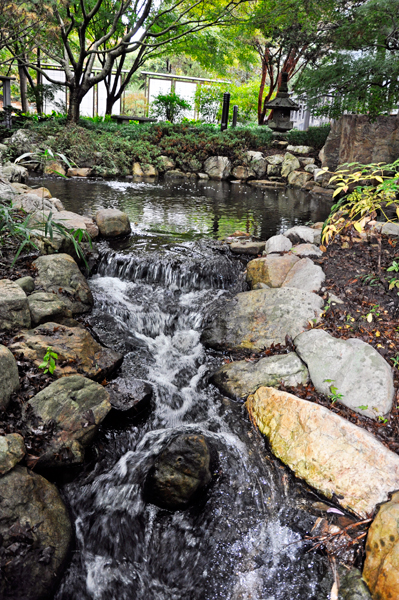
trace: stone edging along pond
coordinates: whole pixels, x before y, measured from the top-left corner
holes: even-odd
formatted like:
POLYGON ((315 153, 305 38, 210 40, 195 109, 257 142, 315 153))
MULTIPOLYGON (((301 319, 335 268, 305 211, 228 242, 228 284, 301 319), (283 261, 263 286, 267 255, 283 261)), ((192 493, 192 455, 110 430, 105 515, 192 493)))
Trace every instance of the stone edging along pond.
MULTIPOLYGON (((385 416, 391 409, 394 395, 392 369, 373 347, 359 340, 339 340, 319 328, 324 308, 324 301, 319 294, 325 278, 323 270, 311 260, 320 256, 320 227, 296 227, 265 242, 252 241, 243 237, 229 239, 231 252, 255 257, 247 264, 247 279, 252 291, 240 293, 202 334, 203 344, 219 350, 259 352, 274 345, 285 344, 286 336, 293 340, 295 351, 263 358, 255 363, 239 361, 224 365, 213 374, 212 380, 225 394, 237 399, 246 399, 246 406, 252 420, 268 439, 272 452, 300 478, 362 519, 374 515, 380 503, 384 503, 384 522, 393 522, 398 506, 396 496, 388 503, 390 493, 399 489, 399 457, 384 446, 371 434, 322 407, 275 389, 280 382, 293 386, 310 381, 321 394, 335 393, 341 403, 374 419, 385 416), (372 398, 372 405, 365 408, 364 396, 372 398)), ((12 393, 19 387, 18 369, 15 357, 21 356, 39 366, 48 347, 53 348, 59 357, 54 372, 56 379, 32 398, 24 409, 26 431, 40 423, 46 434, 41 454, 26 463, 55 472, 66 465, 79 465, 101 422, 113 407, 117 409, 118 387, 100 385, 120 366, 122 356, 100 345, 75 318, 90 311, 93 301, 89 287, 61 235, 50 243, 38 230, 37 235, 43 254, 34 262, 35 278, 25 277, 18 281, 0 280, 0 317, 2 330, 20 330, 7 347, 0 346, 0 404, 6 410, 12 393), (68 417, 59 417, 61 405, 68 417), (49 411, 50 399, 54 412, 49 411)), ((35 529, 35 552, 26 555, 25 566, 29 574, 22 584, 35 591, 34 599, 54 584, 63 567, 72 535, 68 515, 55 487, 41 476, 20 465, 26 453, 23 437, 15 433, 0 436, 0 495, 7 499, 4 510, 9 524, 22 520, 28 524, 19 534, 28 540, 35 529), (40 504, 39 498, 45 494, 51 500, 51 509, 40 504), (17 488, 23 500, 16 506, 14 501, 17 488), (48 546, 55 549, 42 559, 48 546), (52 525, 55 518, 60 524, 56 530, 52 525)), ((109 237, 126 234, 131 229, 126 214, 113 210, 98 211, 95 220, 70 213, 44 189, 33 190, 22 184, 12 184, 13 204, 30 213, 46 210, 75 227, 86 228, 94 239, 99 234, 109 237)), ((376 555, 375 544, 367 543, 364 575, 374 598, 391 598, 383 588, 388 573, 390 580, 389 594, 399 586, 398 570, 391 568, 397 552, 398 533, 386 527, 380 535, 382 509, 370 528, 369 537, 380 539, 376 555)), ((6 557, 11 561, 12 526, 1 530, 6 557)), ((7 583, 3 582, 0 592, 5 593, 7 583)))

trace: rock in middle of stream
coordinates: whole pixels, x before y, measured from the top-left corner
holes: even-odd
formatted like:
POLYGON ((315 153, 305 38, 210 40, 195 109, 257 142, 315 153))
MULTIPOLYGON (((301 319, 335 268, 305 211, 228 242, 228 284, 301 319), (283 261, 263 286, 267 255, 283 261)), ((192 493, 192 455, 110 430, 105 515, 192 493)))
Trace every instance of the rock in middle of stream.
POLYGON ((204 436, 195 434, 183 434, 174 439, 160 454, 156 460, 154 466, 147 479, 146 486, 146 492, 149 500, 160 507, 175 510, 186 508, 189 504, 211 480, 210 463, 210 452, 204 436))

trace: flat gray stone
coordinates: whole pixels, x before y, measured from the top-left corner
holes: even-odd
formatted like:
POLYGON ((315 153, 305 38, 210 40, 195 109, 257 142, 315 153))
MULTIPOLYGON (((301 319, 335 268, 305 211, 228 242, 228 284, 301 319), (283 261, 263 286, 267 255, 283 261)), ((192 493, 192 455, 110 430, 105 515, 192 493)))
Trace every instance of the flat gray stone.
POLYGON ((212 323, 205 328, 202 335, 203 344, 216 349, 229 350, 247 349, 253 351, 260 351, 274 344, 285 344, 286 335, 294 338, 305 330, 312 323, 318 323, 324 302, 320 297, 312 293, 287 287, 274 289, 256 290, 240 293, 231 300, 227 301, 225 305, 212 323))
POLYGON ((384 223, 381 228, 381 233, 392 236, 399 236, 399 224, 395 223, 384 223))
POLYGON ((233 253, 240 254, 253 255, 257 256, 257 255, 262 253, 265 248, 265 242, 259 242, 248 240, 241 240, 243 241, 234 242, 230 244, 230 248, 233 253))
POLYGON ((281 381, 284 385, 291 386, 308 383, 308 371, 304 364, 294 352, 288 354, 272 356, 260 359, 257 363, 245 361, 239 361, 230 363, 222 366, 212 375, 211 380, 220 390, 221 392, 234 399, 244 399, 255 392, 260 386, 268 386, 272 387, 277 386, 281 381))
POLYGON ((299 161, 301 165, 301 166, 305 166, 316 163, 315 162, 315 159, 310 157, 303 157, 305 158, 299 157, 299 161))
POLYGON ((291 251, 297 256, 301 258, 310 257, 319 257, 323 254, 319 247, 313 244, 307 243, 303 243, 293 247, 291 251))
POLYGON ((33 397, 28 403, 30 410, 24 413, 26 421, 30 426, 34 426, 37 419, 44 427, 52 425, 53 435, 46 444, 43 453, 39 458, 38 464, 47 467, 58 467, 64 464, 78 464, 83 462, 85 449, 93 439, 100 424, 111 409, 108 392, 104 386, 80 375, 66 376, 54 382, 33 397))
POLYGON ((266 243, 264 255, 268 255, 266 254, 285 252, 289 251, 292 247, 290 240, 286 236, 282 235, 275 235, 268 239, 266 243))
POLYGON ((317 391, 326 395, 331 395, 331 384, 337 389, 337 394, 343 394, 339 402, 360 414, 375 419, 389 413, 392 407, 394 393, 392 369, 379 353, 370 345, 358 339, 343 340, 334 338, 325 331, 314 329, 301 334, 294 339, 297 352, 308 367, 311 380, 317 391))
POLYGON ((314 264, 312 260, 308 258, 302 258, 291 268, 282 284, 282 287, 287 287, 296 288, 310 292, 315 292, 319 291, 325 279, 325 275, 321 267, 314 264))
POLYGON ((65 302, 58 296, 54 293, 39 292, 32 294, 28 298, 29 306, 32 323, 35 327, 36 325, 64 317, 71 317, 72 313, 68 308, 65 302))
POLYGON ((13 201, 13 207, 24 210, 27 214, 43 211, 51 211, 54 215, 54 213, 58 212, 56 208, 51 200, 47 198, 40 198, 37 194, 29 193, 21 194, 15 197, 13 201))
POLYGON ((13 355, 8 348, 0 344, 0 409, 4 410, 8 406, 11 395, 17 390, 19 389, 19 379, 17 363, 13 355))
POLYGON ((16 280, 15 283, 19 285, 23 291, 27 294, 29 294, 33 291, 35 287, 35 283, 33 278, 29 276, 25 276, 27 277, 23 277, 16 280))
POLYGON ((0 475, 3 475, 9 471, 22 460, 26 453, 24 441, 21 435, 13 433, 4 436, 0 436, 0 475))
POLYGON ((305 226, 295 226, 285 231, 283 235, 289 238, 294 245, 300 243, 311 243, 311 244, 315 243, 315 230, 313 228, 305 226))
POLYGON ((11 330, 15 328, 29 328, 31 320, 30 315, 27 296, 18 284, 8 279, 0 280, 0 330, 11 330))
POLYGON ((288 175, 288 182, 292 187, 301 188, 305 186, 312 177, 310 173, 295 170, 288 175))
POLYGON ((314 151, 313 147, 302 145, 288 145, 287 147, 287 151, 290 152, 295 152, 295 153, 303 155, 308 154, 314 151))
POLYGON ((318 166, 313 163, 309 163, 304 166, 304 170, 309 173, 312 174, 314 174, 315 171, 318 170, 318 166))

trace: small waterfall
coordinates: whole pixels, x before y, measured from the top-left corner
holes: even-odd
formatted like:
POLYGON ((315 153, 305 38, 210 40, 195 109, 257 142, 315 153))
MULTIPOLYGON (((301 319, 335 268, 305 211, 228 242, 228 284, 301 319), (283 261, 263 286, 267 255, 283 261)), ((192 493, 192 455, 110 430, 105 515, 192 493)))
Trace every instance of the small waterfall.
POLYGON ((231 256, 223 245, 199 242, 165 247, 158 253, 146 250, 128 253, 103 250, 97 274, 89 281, 95 298, 95 308, 89 318, 91 325, 104 343, 125 353, 120 377, 141 377, 154 387, 154 409, 144 423, 129 423, 122 429, 105 428, 98 440, 99 456, 93 471, 84 472, 73 482, 64 486, 63 493, 75 518, 76 550, 54 600, 305 600, 320 600, 320 583, 326 572, 322 557, 306 555, 300 539, 312 527, 314 519, 297 507, 296 502, 301 493, 292 485, 286 485, 286 474, 267 457, 262 443, 255 437, 242 405, 223 398, 207 381, 209 372, 221 363, 221 358, 206 352, 199 340, 204 321, 226 297, 245 288, 242 264, 231 256), (205 436, 213 456, 213 481, 206 495, 199 503, 184 511, 169 512, 146 502, 143 491, 145 478, 160 451, 179 433, 199 433, 205 436))

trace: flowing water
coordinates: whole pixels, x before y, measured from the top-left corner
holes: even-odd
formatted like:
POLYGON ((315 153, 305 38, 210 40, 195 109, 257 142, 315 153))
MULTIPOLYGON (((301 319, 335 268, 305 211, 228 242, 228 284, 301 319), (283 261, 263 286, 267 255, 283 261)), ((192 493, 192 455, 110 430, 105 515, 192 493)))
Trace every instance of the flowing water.
POLYGON ((328 577, 324 558, 306 552, 308 547, 300 540, 316 521, 308 511, 313 496, 295 482, 287 470, 269 455, 264 442, 251 426, 242 404, 222 397, 208 382, 209 374, 222 362, 223 356, 206 351, 199 340, 205 323, 228 296, 245 289, 244 266, 218 238, 237 229, 246 229, 265 238, 296 223, 323 219, 329 209, 299 194, 253 192, 248 188, 223 184, 161 186, 156 184, 45 181, 68 209, 82 213, 105 205, 123 208, 136 225, 129 240, 101 245, 97 273, 89 279, 96 305, 88 320, 101 342, 125 354, 120 376, 128 379, 136 376, 149 382, 155 389, 151 414, 119 424, 105 423, 82 472, 61 490, 74 518, 76 548, 54 599, 61 600, 313 600, 327 598, 328 577), (171 512, 152 505, 143 493, 145 479, 160 451, 177 435, 188 432, 203 433, 211 449, 213 480, 205 495, 188 510, 171 512))

